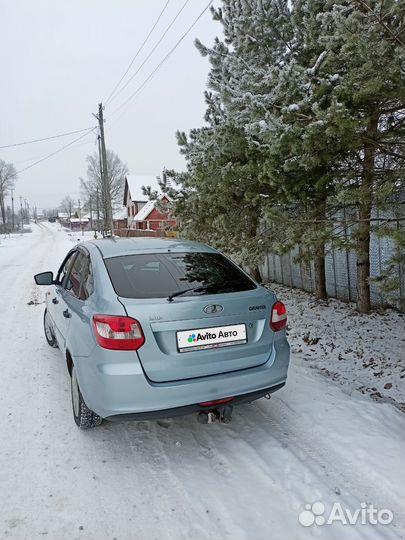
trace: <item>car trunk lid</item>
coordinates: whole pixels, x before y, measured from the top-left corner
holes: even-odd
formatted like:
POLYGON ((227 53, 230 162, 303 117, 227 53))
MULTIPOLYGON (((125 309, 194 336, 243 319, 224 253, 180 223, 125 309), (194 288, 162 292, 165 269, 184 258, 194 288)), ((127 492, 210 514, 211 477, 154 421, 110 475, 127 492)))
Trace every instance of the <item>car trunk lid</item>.
POLYGON ((145 374, 152 381, 161 383, 220 374, 232 371, 256 367, 268 361, 271 354, 273 334, 269 326, 269 320, 271 309, 275 299, 272 293, 260 287, 249 291, 183 297, 179 296, 171 301, 162 298, 134 299, 119 297, 129 316, 139 320, 145 336, 145 343, 137 352, 145 374))

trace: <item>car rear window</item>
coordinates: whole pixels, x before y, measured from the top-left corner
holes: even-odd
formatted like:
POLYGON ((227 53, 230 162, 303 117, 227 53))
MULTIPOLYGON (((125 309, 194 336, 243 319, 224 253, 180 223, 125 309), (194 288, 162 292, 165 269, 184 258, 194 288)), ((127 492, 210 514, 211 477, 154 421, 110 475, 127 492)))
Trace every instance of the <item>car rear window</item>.
POLYGON ((184 296, 207 294, 217 294, 225 292, 236 292, 256 289, 256 284, 248 277, 234 264, 219 253, 173 253, 128 255, 104 259, 114 288, 118 295, 127 298, 162 298, 189 289, 204 288, 204 290, 191 291, 185 292, 184 296))

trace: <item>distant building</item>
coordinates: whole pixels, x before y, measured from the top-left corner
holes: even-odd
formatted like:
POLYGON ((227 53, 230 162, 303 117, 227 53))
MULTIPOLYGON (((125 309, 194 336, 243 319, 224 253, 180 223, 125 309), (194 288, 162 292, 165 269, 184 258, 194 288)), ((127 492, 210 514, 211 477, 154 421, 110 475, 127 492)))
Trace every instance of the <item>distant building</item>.
POLYGON ((113 228, 116 229, 125 229, 128 227, 127 214, 127 210, 125 207, 118 210, 113 211, 113 228))
MULTIPOLYGON (((176 221, 170 217, 169 212, 160 212, 156 207, 156 201, 148 201, 147 196, 143 194, 142 186, 151 187, 153 191, 161 192, 156 176, 128 175, 125 180, 124 199, 123 203, 126 208, 128 228, 143 230, 148 230, 167 229, 175 227, 176 221)), ((170 203, 169 196, 161 194, 160 198, 160 202, 165 203, 170 203)))
POLYGON ((65 225, 69 223, 69 219, 70 217, 69 213, 63 212, 58 212, 57 218, 60 223, 65 225))
POLYGON ((159 185, 156 177, 151 175, 127 175, 125 179, 124 196, 123 205, 127 208, 128 226, 131 226, 134 217, 148 201, 148 197, 143 192, 142 186, 148 187, 149 185, 153 190, 160 191, 159 185))
MULTIPOLYGON (((94 210, 90 212, 85 213, 82 217, 82 221, 87 220, 89 225, 88 228, 90 230, 96 230, 99 228, 97 216, 97 212, 94 210)), ((100 219, 100 223, 102 221, 101 217, 100 219)))
MULTIPOLYGON (((142 230, 159 230, 157 229, 167 230, 175 227, 176 221, 170 217, 169 212, 161 212, 156 207, 156 201, 148 201, 133 218, 132 224, 132 228, 142 230)), ((167 204, 171 201, 167 195, 161 195, 158 202, 165 204, 167 204)))
POLYGON ((87 230, 87 229, 89 225, 89 219, 87 218, 70 218, 69 221, 71 230, 87 230))

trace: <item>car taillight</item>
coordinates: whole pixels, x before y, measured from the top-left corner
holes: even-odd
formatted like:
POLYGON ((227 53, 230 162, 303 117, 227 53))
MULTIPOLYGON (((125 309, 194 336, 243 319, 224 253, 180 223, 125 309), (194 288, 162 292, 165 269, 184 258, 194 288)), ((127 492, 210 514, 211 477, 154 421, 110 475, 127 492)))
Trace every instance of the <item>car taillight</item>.
POLYGON ((287 313, 286 306, 282 302, 278 301, 273 305, 271 315, 270 326, 273 331, 279 331, 283 329, 287 326, 287 313))
POLYGON ((98 315, 93 315, 93 327, 96 339, 99 345, 105 349, 116 350, 137 350, 144 344, 145 338, 140 323, 136 320, 132 318, 124 316, 98 315))

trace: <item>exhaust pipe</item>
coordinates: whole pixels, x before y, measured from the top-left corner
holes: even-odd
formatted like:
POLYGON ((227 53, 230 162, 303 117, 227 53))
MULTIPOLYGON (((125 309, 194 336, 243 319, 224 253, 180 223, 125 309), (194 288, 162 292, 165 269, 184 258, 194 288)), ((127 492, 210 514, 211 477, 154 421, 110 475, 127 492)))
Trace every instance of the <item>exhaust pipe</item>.
POLYGON ((222 422, 225 423, 230 423, 232 419, 233 406, 231 405, 227 405, 223 407, 223 409, 221 419, 222 422))
POLYGON ((198 413, 197 417, 197 421, 202 424, 207 424, 212 423, 216 421, 226 423, 230 423, 232 419, 233 405, 226 405, 223 407, 221 407, 207 411, 202 411, 198 413))
POLYGON ((202 411, 197 414, 197 421, 202 424, 207 424, 209 423, 208 412, 204 411, 202 411))

